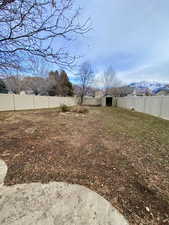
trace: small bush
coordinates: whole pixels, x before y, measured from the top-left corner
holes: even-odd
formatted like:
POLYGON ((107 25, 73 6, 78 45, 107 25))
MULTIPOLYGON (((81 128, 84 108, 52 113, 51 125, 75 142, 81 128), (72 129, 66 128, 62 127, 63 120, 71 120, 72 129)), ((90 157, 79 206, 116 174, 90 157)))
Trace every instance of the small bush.
POLYGON ((81 106, 77 106, 73 108, 72 111, 73 112, 79 113, 83 113, 84 114, 89 112, 89 110, 88 109, 81 106))
POLYGON ((60 106, 59 111, 62 112, 66 112, 70 111, 70 109, 67 105, 63 104, 61 105, 60 106))

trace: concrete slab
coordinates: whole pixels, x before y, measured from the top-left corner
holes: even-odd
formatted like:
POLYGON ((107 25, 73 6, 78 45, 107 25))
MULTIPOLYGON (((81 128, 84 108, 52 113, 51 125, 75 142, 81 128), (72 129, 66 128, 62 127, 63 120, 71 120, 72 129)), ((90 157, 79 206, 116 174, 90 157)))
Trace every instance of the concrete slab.
POLYGON ((96 193, 82 186, 78 185, 74 185, 63 183, 51 182, 53 183, 45 184, 37 183, 17 185, 8 187, 2 186, 0 189, 0 224, 3 225, 72 225, 128 225, 128 223, 120 213, 116 209, 112 207, 110 203, 96 193))

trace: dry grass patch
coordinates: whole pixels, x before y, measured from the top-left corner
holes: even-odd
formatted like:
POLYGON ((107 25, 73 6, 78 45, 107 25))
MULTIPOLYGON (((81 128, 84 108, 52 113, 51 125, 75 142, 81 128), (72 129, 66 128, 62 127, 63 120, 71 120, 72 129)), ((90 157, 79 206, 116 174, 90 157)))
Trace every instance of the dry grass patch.
POLYGON ((74 112, 79 113, 83 113, 84 114, 89 112, 89 109, 87 107, 81 106, 76 106, 74 107, 73 107, 71 111, 74 112))
POLYGON ((100 194, 107 199, 127 217, 131 225, 169 225, 169 160, 169 121, 160 119, 140 113, 114 108, 90 108, 87 114, 88 108, 71 107, 71 112, 65 113, 59 113, 58 109, 0 113, 0 152, 0 158, 5 160, 9 167, 8 173, 5 181, 6 185, 11 185, 19 183, 40 182, 61 181, 79 184, 86 186, 100 194))

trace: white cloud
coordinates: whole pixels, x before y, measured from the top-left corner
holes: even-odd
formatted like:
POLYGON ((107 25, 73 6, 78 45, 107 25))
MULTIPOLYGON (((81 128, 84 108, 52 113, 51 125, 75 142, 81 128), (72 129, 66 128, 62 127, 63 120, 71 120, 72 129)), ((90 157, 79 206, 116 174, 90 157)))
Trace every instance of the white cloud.
POLYGON ((127 71, 119 71, 117 74, 118 78, 125 81, 127 83, 141 81, 147 80, 148 81, 157 81, 168 82, 169 84, 169 62, 159 62, 155 64, 149 64, 138 67, 127 71))
POLYGON ((150 79, 165 80, 169 80, 168 66, 169 58, 169 0, 163 0, 162 1, 156 0, 103 0, 92 0, 87 5, 85 0, 79 0, 79 4, 83 4, 86 17, 90 15, 93 22, 93 31, 89 34, 88 41, 88 45, 84 45, 80 44, 82 52, 86 54, 86 59, 90 59, 93 63, 97 63, 99 67, 106 63, 109 64, 114 64, 115 69, 118 71, 118 75, 127 81, 132 80, 150 79), (121 55, 126 55, 122 60, 121 55))

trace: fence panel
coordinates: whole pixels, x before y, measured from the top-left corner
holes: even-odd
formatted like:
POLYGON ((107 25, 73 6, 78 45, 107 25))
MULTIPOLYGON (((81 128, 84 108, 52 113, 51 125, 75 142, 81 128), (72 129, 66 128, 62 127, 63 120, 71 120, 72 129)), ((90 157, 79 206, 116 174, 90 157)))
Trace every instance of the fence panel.
POLYGON ((161 117, 165 119, 169 120, 169 96, 164 97, 162 98, 161 107, 161 117))
POLYGON ((49 106, 48 101, 48 96, 34 96, 34 107, 35 109, 48 108, 48 104, 49 106))
POLYGON ((76 105, 76 98, 70 97, 61 97, 55 96, 51 97, 47 96, 43 96, 25 95, 18 95, 4 94, 0 94, 0 111, 19 110, 36 109, 49 108, 53 108, 58 107, 62 104, 67 104, 65 105, 71 106, 76 105))
POLYGON ((14 95, 2 94, 0 94, 0 111, 3 111, 14 110, 14 95))
POLYGON ((122 97, 118 98, 117 102, 117 106, 120 107, 129 109, 134 108, 136 111, 145 113, 159 117, 166 119, 169 119, 169 96, 130 96, 126 97, 122 97))
POLYGON ((34 101, 33 97, 35 96, 29 95, 13 95, 14 97, 14 109, 17 110, 21 110, 34 109, 34 101))

